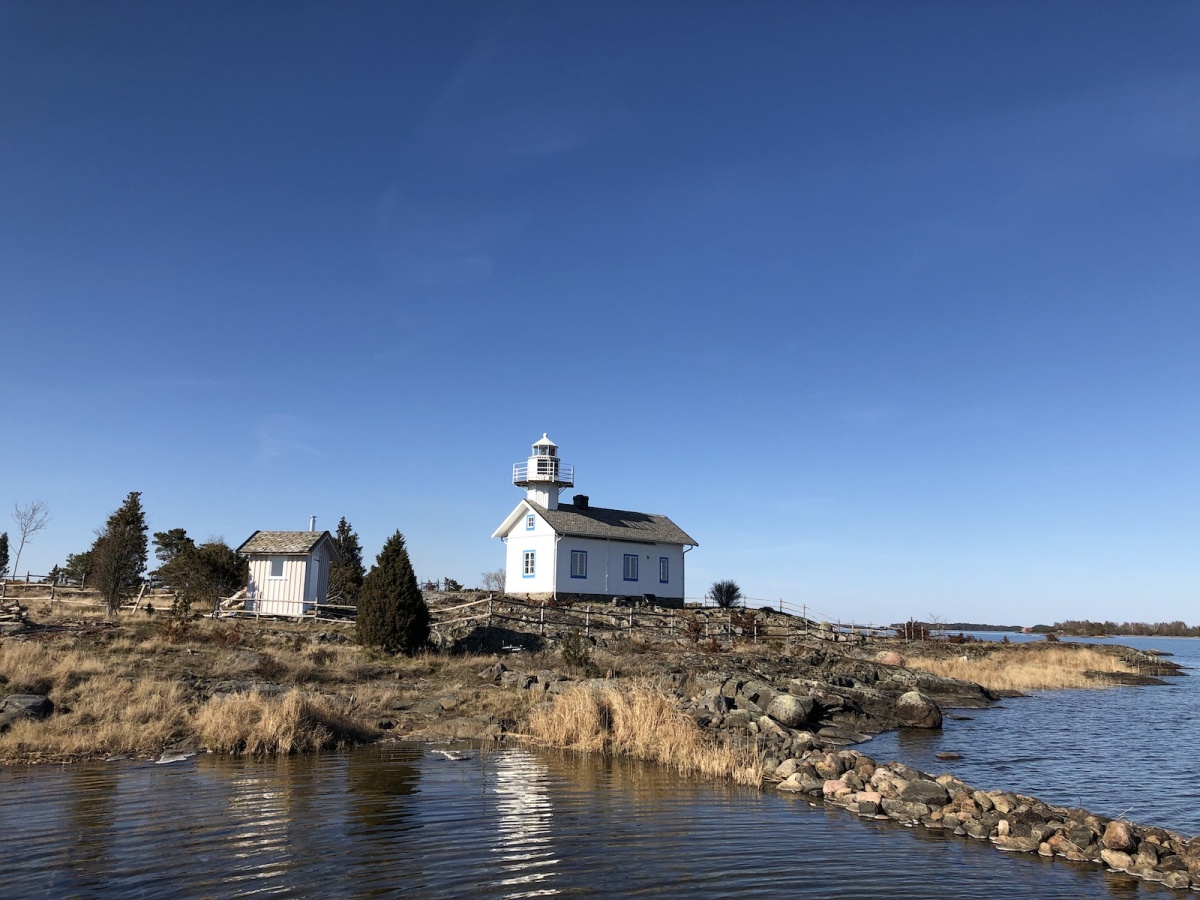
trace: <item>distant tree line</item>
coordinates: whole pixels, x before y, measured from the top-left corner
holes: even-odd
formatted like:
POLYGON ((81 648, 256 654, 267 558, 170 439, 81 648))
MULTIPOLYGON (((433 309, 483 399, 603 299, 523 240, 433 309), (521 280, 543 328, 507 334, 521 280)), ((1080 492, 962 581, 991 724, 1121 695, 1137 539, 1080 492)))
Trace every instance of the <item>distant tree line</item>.
POLYGON ((1116 623, 1112 621, 1067 620, 1050 625, 1036 625, 1031 630, 1036 633, 1045 633, 1054 632, 1074 636, 1141 636, 1164 637, 1200 637, 1200 626, 1189 626, 1182 621, 1156 623, 1134 622, 1116 623))
MULTIPOLYGON (((1119 624, 1112 621, 1066 620, 1052 625, 1038 624, 1029 629, 1032 633, 1043 634, 1056 633, 1072 636, 1149 636, 1172 637, 1200 637, 1200 626, 1189 626, 1183 621, 1160 623, 1128 622, 1119 624)), ((914 619, 904 623, 894 623, 891 627, 912 637, 937 636, 951 633, 974 632, 1022 632, 1025 626, 1015 625, 997 625, 977 623, 933 623, 914 619)))

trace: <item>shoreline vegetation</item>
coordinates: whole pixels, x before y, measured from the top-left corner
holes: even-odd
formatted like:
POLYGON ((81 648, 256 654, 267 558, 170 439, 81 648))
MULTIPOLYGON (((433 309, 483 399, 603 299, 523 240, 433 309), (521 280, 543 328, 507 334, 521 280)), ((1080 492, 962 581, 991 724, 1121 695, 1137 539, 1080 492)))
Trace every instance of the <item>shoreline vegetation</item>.
POLYGON ((926 656, 913 654, 907 657, 907 666, 942 677, 974 682, 992 691, 1019 693, 1027 691, 1096 688, 1100 682, 1120 682, 1123 676, 1137 676, 1141 674, 1136 666, 1115 655, 1085 646, 1035 643, 1002 645, 986 655, 926 656))
POLYGON ((29 764, 159 757, 162 762, 199 752, 263 756, 328 751, 379 740, 520 740, 540 747, 637 759, 664 765, 683 777, 715 778, 753 787, 771 786, 858 813, 992 841, 1000 848, 1099 862, 1178 888, 1200 883, 1200 845, 1172 833, 1049 806, 1033 798, 973 789, 947 775, 935 777, 896 763, 881 764, 845 746, 896 727, 941 727, 941 708, 987 706, 1001 696, 1042 689, 1105 689, 1121 684, 1164 684, 1157 676, 1184 674, 1178 665, 1127 647, 1040 641, 1022 643, 918 641, 860 636, 838 642, 816 636, 790 644, 675 640, 653 643, 630 637, 596 642, 573 630, 550 635, 539 650, 511 654, 430 652, 396 656, 354 644, 352 624, 100 614, 39 601, 28 608, 28 629, 0 639, 0 764, 29 764), (4 717, 10 697, 48 700, 47 715, 4 717))
POLYGON ((1172 663, 1123 647, 1040 642, 1016 644, 862 638, 858 643, 809 642, 719 645, 714 642, 614 640, 595 644, 574 631, 559 635, 556 648, 509 656, 484 653, 425 652, 411 657, 365 648, 353 642, 353 624, 149 616, 33 601, 27 612, 32 627, 25 633, 0 639, 0 703, 12 695, 46 697, 54 714, 0 721, 0 763, 67 762, 185 750, 258 755, 330 750, 398 735, 485 738, 524 732, 542 744, 683 765, 689 771, 713 774, 710 763, 680 763, 696 755, 678 720, 718 726, 736 770, 754 769, 729 733, 757 735, 753 720, 764 713, 749 696, 700 711, 670 713, 649 700, 642 686, 667 678, 680 698, 719 670, 727 683, 740 671, 739 684, 791 678, 808 697, 808 725, 843 743, 909 723, 896 714, 896 698, 910 690, 922 691, 944 706, 980 706, 1028 690, 1096 688, 1123 683, 1150 683, 1179 670, 1172 663), (608 675, 610 687, 588 698, 568 691, 581 711, 576 726, 550 717, 544 700, 596 675, 608 675), (671 751, 625 735, 624 725, 645 719, 653 722, 671 751), (529 675, 498 673, 516 658, 529 675), (728 706, 739 706, 753 713, 743 724, 728 706), (497 674, 482 680, 480 668, 497 674))

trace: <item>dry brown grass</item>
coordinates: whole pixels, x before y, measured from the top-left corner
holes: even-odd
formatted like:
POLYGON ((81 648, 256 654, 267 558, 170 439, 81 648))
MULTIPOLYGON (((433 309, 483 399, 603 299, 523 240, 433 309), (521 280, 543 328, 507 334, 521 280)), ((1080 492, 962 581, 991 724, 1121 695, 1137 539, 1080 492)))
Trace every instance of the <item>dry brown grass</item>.
POLYGON ((194 731, 205 748, 212 752, 258 755, 299 753, 334 749, 374 739, 378 734, 337 709, 327 699, 293 690, 281 696, 269 697, 253 692, 213 700, 200 707, 192 721, 194 731))
POLYGON ((78 650, 49 647, 41 644, 6 642, 0 646, 0 671, 8 680, 5 693, 29 692, 48 695, 60 711, 48 720, 19 722, 0 737, 0 760, 63 761, 100 756, 155 753, 187 732, 187 696, 177 681, 149 677, 140 679, 114 672, 103 658, 78 650))
POLYGON ((762 763, 752 748, 715 743, 707 739, 693 720, 677 709, 671 697, 651 684, 640 684, 623 688, 577 686, 557 695, 547 704, 534 707, 525 719, 527 736, 542 745, 588 753, 605 753, 664 764, 684 776, 698 775, 732 780, 738 783, 758 786, 762 778, 762 763))
POLYGON ((68 648, 51 649, 39 644, 4 642, 0 647, 0 672, 7 680, 5 693, 24 693, 47 694, 55 687, 72 687, 106 671, 107 667, 101 659, 92 654, 68 648))
POLYGON ((963 659, 958 657, 944 658, 909 657, 907 666, 937 675, 971 681, 991 690, 1011 690, 1016 691, 1106 687, 1109 683, 1087 676, 1088 671, 1135 673, 1135 669, 1109 654, 1086 647, 1069 647, 1026 648, 1019 645, 1013 648, 997 650, 988 656, 963 659))
POLYGON ((157 623, 133 621, 116 627, 83 625, 70 632, 34 640, 0 640, 0 696, 25 692, 49 696, 56 713, 44 721, 20 721, 0 737, 0 762, 70 761, 119 755, 153 756, 172 745, 203 735, 204 744, 219 752, 286 753, 328 748, 376 737, 368 722, 354 722, 334 701, 293 692, 283 697, 210 701, 190 685, 197 672, 216 679, 270 680, 300 686, 327 681, 336 684, 345 676, 382 674, 386 668, 376 664, 364 667, 362 649, 353 646, 311 647, 305 636, 302 652, 285 649, 297 645, 294 633, 256 632, 246 636, 248 643, 273 645, 271 650, 227 646, 231 639, 244 637, 223 624, 198 620, 183 634, 165 635, 157 623))

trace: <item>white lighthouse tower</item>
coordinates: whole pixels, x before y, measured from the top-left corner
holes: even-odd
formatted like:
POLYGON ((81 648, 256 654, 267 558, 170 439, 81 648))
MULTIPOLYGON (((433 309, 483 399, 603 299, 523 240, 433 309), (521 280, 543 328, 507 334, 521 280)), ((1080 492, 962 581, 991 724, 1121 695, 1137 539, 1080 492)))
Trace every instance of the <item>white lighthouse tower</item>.
POLYGON ((549 510, 557 510, 560 491, 574 486, 573 466, 563 465, 558 457, 558 447, 544 432, 542 438, 532 445, 532 451, 526 462, 513 465, 513 484, 527 489, 526 500, 549 510))

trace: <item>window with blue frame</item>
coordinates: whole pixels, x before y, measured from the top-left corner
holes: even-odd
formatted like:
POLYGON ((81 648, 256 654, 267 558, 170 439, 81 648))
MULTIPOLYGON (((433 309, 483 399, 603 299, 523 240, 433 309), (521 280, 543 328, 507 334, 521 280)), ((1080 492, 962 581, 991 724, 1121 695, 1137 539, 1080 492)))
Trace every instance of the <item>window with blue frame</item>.
POLYGON ((660 557, 659 564, 659 582, 665 584, 669 582, 669 558, 665 557, 660 557))
POLYGON ((637 554, 624 554, 623 576, 623 580, 628 581, 638 581, 638 566, 639 558, 637 554))
POLYGON ((529 578, 535 576, 535 551, 528 550, 523 552, 523 577, 529 578))
POLYGON ((570 577, 580 579, 587 577, 587 552, 580 550, 572 550, 570 564, 571 564, 570 577))
POLYGON ((526 530, 530 531, 535 530, 536 520, 536 516, 533 514, 529 514, 526 518, 525 524, 526 530))

